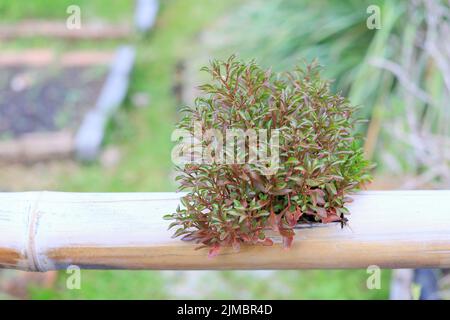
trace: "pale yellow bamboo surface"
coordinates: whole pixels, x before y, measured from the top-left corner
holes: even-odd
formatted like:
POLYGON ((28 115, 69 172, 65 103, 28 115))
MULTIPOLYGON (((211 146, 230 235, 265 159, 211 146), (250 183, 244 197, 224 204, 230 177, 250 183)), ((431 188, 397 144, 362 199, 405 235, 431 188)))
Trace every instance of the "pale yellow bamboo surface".
POLYGON ((0 267, 37 271, 60 269, 73 265, 88 269, 276 269, 363 268, 374 265, 384 268, 450 267, 450 191, 377 191, 363 192, 353 196, 355 201, 350 205, 349 227, 342 229, 337 223, 299 228, 292 249, 286 250, 282 249, 279 238, 274 237, 275 245, 271 247, 257 246, 244 246, 238 253, 227 247, 216 258, 207 258, 207 250, 194 250, 198 245, 171 238, 172 232, 167 230, 169 222, 162 219, 163 215, 173 212, 179 203, 179 193, 109 193, 96 194, 39 192, 21 193, 0 193, 0 267))

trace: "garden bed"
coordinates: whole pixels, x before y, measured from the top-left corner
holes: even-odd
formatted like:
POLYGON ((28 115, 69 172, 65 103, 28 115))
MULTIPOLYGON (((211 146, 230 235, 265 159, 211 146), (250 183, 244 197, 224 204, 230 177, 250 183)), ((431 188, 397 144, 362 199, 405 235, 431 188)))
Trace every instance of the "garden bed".
POLYGON ((71 157, 75 151, 75 136, 87 113, 96 105, 108 74, 108 65, 113 61, 114 53, 89 51, 83 52, 71 52, 59 55, 49 50, 30 50, 32 51, 3 53, 0 57, 0 64, 3 70, 0 81, 0 162, 32 162, 71 157))

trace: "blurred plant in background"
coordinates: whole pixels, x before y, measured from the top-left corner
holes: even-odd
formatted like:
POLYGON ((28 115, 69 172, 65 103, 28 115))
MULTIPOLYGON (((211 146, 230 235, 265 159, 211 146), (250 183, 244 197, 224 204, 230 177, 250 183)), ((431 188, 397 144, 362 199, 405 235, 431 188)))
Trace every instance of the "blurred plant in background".
MULTIPOLYGON (((279 0, 271 2, 256 0, 245 4, 238 10, 218 22, 202 34, 199 47, 189 59, 195 61, 187 67, 187 76, 194 80, 198 69, 210 56, 221 57, 235 52, 244 58, 256 58, 260 64, 278 69, 284 69, 297 63, 299 59, 311 60, 317 57, 325 69, 325 76, 335 80, 333 88, 348 96, 353 104, 361 105, 361 117, 370 119, 369 126, 360 129, 367 133, 365 151, 368 158, 374 159, 379 164, 378 173, 405 177, 403 188, 450 186, 450 139, 449 134, 450 106, 448 102, 450 91, 450 44, 449 3, 441 0, 391 1, 327 1, 279 0), (366 22, 369 16, 365 9, 374 5, 380 8, 381 28, 377 30, 368 29, 366 22)), ((189 100, 193 93, 188 93, 184 96, 189 100)))

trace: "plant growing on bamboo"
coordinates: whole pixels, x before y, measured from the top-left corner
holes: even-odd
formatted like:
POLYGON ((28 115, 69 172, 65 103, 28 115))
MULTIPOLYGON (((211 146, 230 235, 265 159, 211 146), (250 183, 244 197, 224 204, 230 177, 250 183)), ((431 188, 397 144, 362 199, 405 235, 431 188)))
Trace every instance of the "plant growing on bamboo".
POLYGON ((328 81, 321 79, 320 70, 316 63, 287 72, 276 74, 261 68, 254 62, 244 63, 232 56, 226 61, 213 61, 210 67, 203 68, 211 75, 211 82, 200 87, 204 94, 196 100, 194 106, 183 109, 184 116, 176 127, 191 135, 192 148, 185 154, 190 161, 178 166, 180 189, 189 191, 181 200, 181 205, 175 212, 164 217, 173 221, 169 228, 176 228, 175 237, 182 236, 184 240, 192 240, 210 248, 210 255, 216 255, 222 246, 231 246, 238 250, 242 243, 271 245, 272 241, 267 237, 267 231, 271 229, 282 236, 284 247, 290 247, 294 237, 294 226, 299 223, 311 223, 348 222, 344 215, 349 214, 345 204, 352 200, 346 195, 370 180, 369 163, 365 160, 357 137, 353 132, 357 120, 352 117, 355 109, 342 95, 330 93, 328 81), (277 132, 277 148, 269 149, 270 140, 262 140, 260 134, 256 142, 256 149, 262 149, 270 155, 265 159, 255 158, 253 152, 255 140, 245 135, 245 144, 239 150, 219 148, 211 149, 211 145, 230 144, 228 130, 241 130, 237 132, 262 131, 270 136, 277 132), (204 155, 206 150, 209 156, 207 162, 198 160, 198 155, 204 155), (236 154, 240 154, 242 162, 236 162, 236 154), (215 138, 208 134, 211 130, 216 133, 215 138), (230 158, 234 161, 222 161, 230 158))

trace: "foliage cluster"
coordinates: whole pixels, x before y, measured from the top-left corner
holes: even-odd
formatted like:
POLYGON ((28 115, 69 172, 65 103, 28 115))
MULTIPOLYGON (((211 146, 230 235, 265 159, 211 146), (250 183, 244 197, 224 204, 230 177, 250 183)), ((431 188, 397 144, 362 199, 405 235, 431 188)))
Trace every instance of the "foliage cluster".
MULTIPOLYGON (((272 245, 266 231, 271 229, 282 236, 285 248, 291 246, 294 236, 294 227, 299 223, 321 222, 326 223, 338 221, 345 225, 348 211, 345 204, 351 200, 347 195, 369 180, 369 163, 365 160, 354 131, 357 120, 352 117, 356 108, 340 95, 330 93, 329 82, 320 78, 320 69, 316 63, 303 67, 298 67, 292 72, 276 73, 260 68, 255 62, 243 63, 233 56, 225 61, 212 61, 210 68, 203 68, 213 77, 211 82, 200 87, 204 95, 197 99, 194 106, 183 109, 184 115, 177 128, 194 133, 193 123, 200 123, 202 131, 213 129, 222 131, 224 136, 227 129, 263 129, 279 131, 279 169, 272 175, 265 175, 263 163, 224 164, 220 163, 190 163, 178 168, 181 174, 177 177, 183 190, 189 189, 176 212, 164 218, 174 220, 169 227, 176 228, 174 236, 181 236, 186 240, 193 240, 211 248, 210 255, 216 255, 222 246, 231 246, 238 250, 242 243, 272 245)), ((204 138, 201 142, 205 147, 212 142, 204 138)), ((245 150, 247 158, 249 150, 245 150)))

